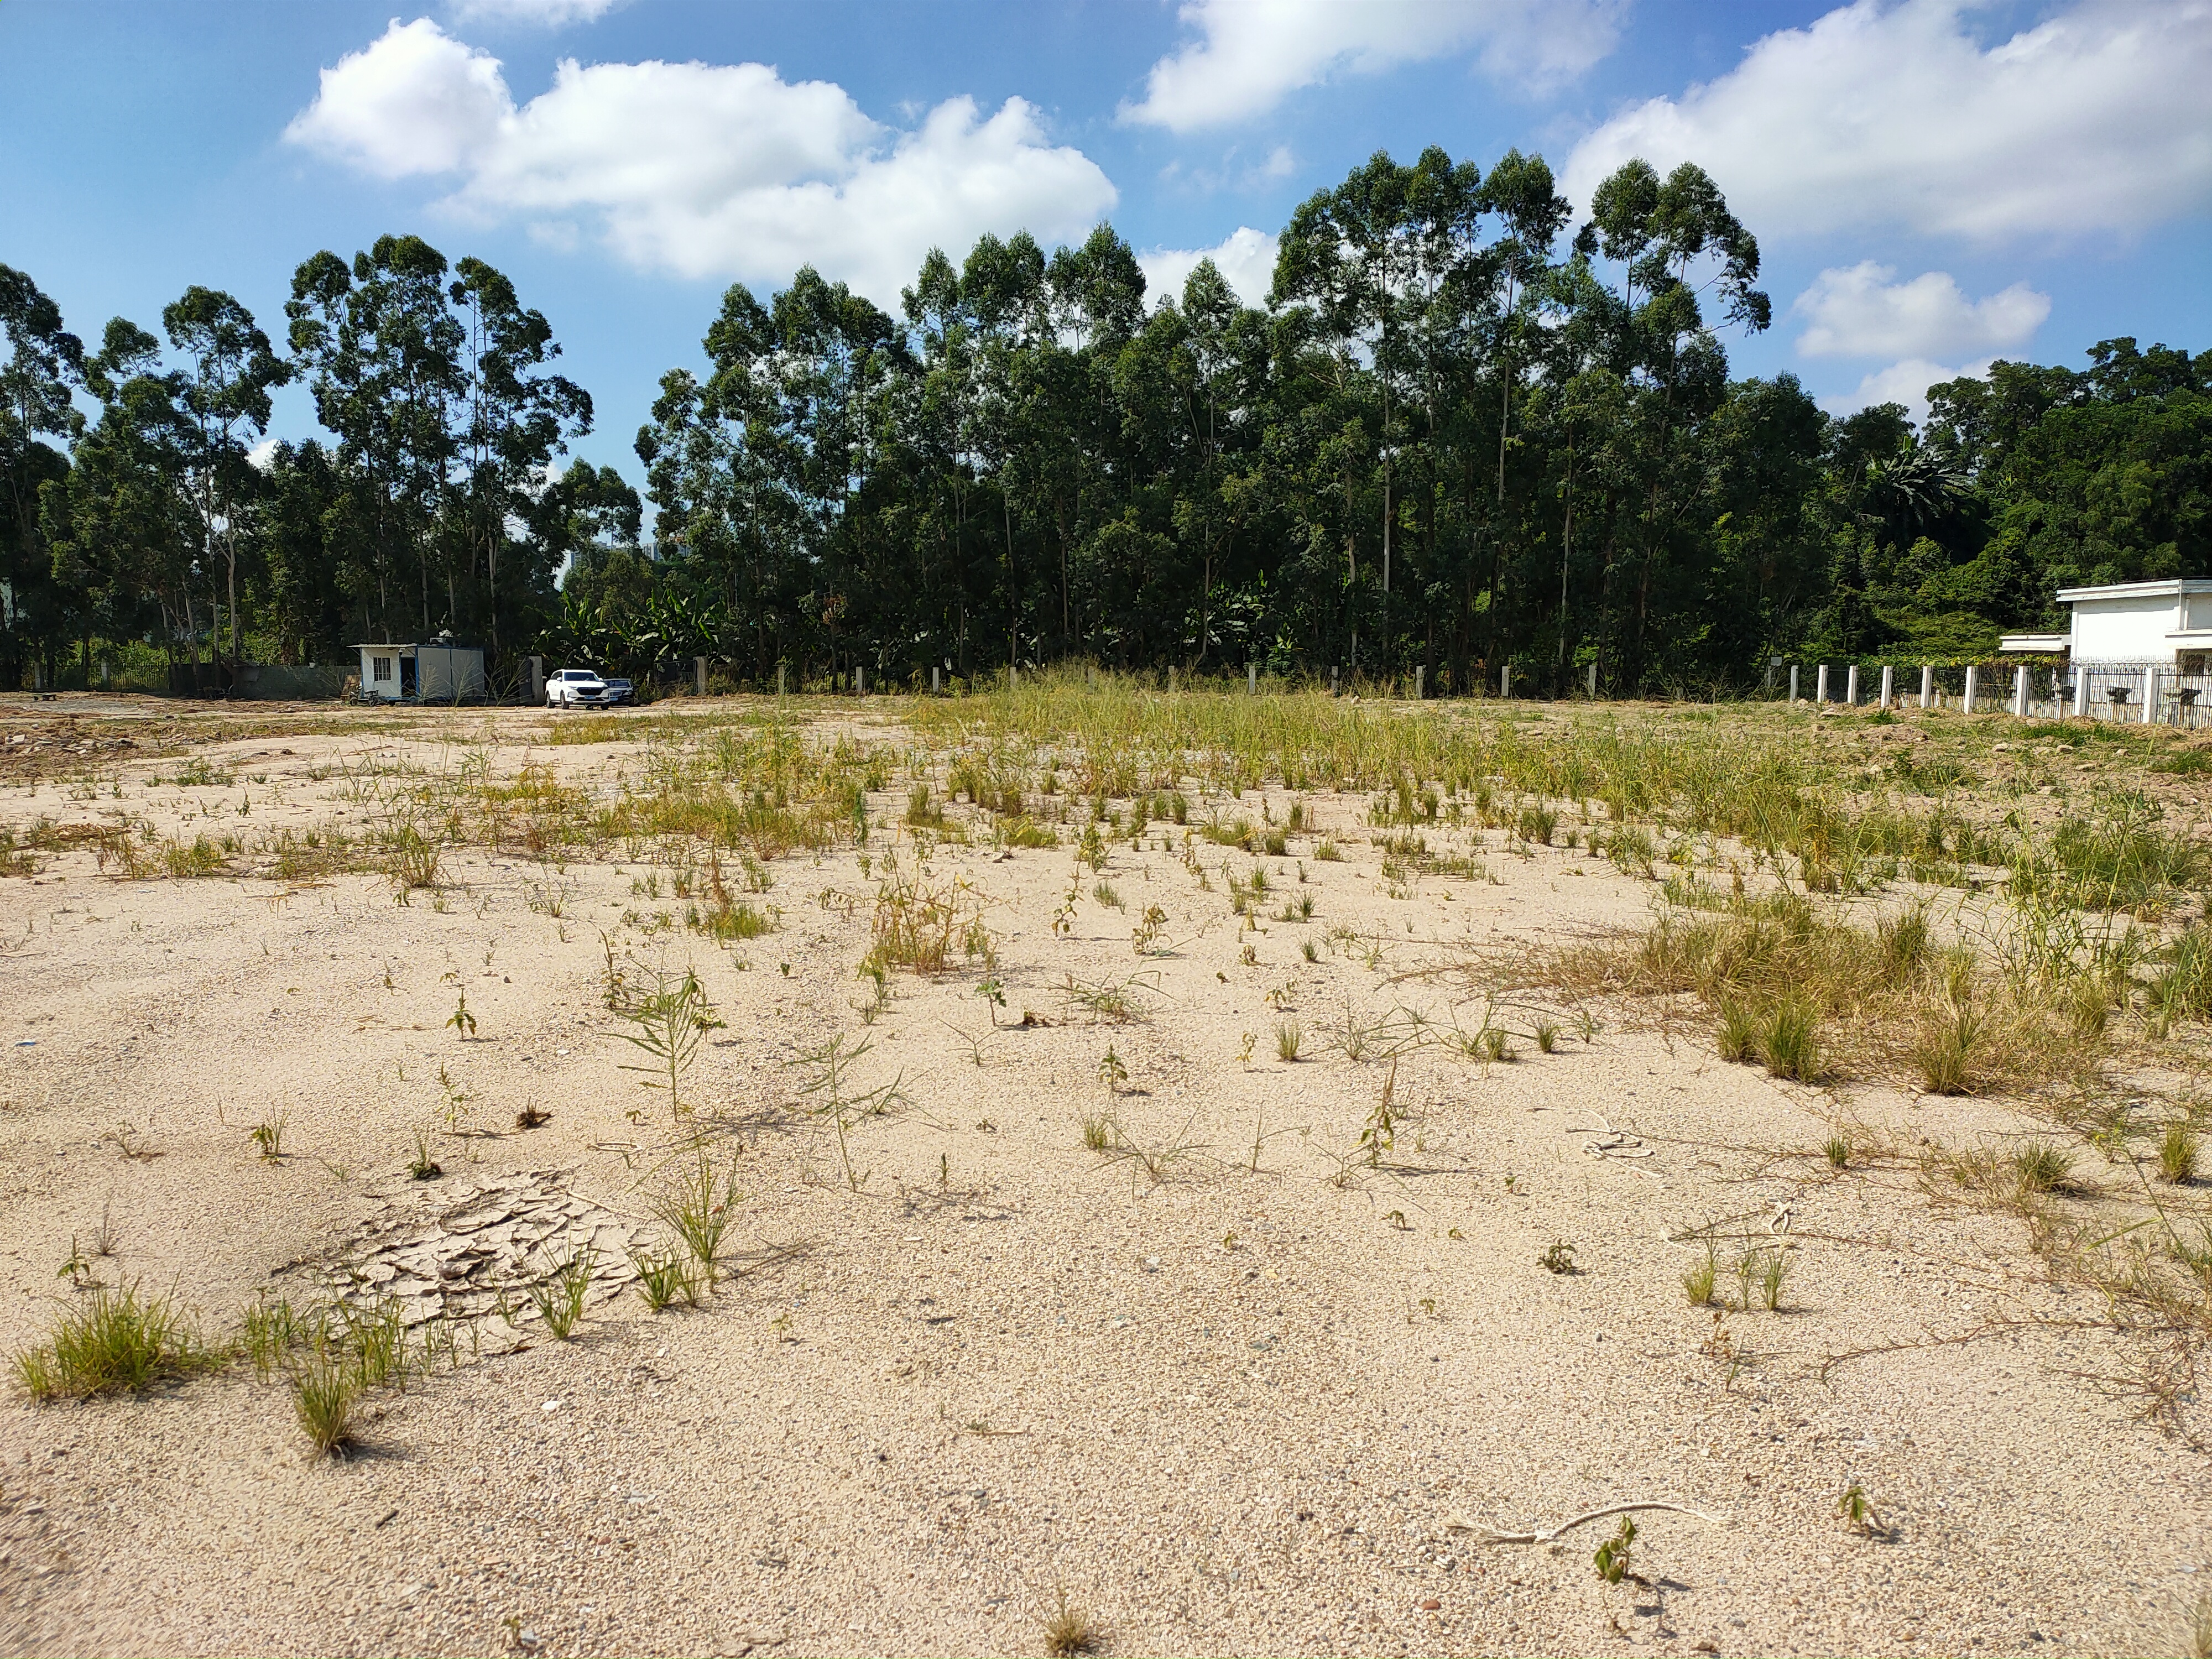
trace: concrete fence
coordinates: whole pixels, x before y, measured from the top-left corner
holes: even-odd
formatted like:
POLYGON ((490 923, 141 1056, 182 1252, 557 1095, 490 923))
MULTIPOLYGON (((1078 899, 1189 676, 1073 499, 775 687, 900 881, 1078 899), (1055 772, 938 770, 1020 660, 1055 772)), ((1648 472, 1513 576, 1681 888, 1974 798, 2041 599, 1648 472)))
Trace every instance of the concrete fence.
POLYGON ((2057 665, 1999 661, 1958 665, 1893 664, 1815 664, 1788 668, 1789 702, 1800 702, 1800 685, 1810 679, 1813 704, 1950 710, 2051 720, 2087 719, 2194 727, 2212 723, 2212 672, 2180 673, 2171 663, 2118 662, 2057 665))

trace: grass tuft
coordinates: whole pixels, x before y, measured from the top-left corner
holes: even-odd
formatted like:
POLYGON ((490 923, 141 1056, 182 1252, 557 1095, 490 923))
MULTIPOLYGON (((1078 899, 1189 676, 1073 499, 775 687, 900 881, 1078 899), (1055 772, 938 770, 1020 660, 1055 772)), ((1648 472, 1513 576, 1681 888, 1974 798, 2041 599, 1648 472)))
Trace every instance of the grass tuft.
POLYGON ((1097 1635, 1087 1612, 1070 1602, 1064 1590, 1057 1590, 1055 1607, 1044 1621, 1044 1638, 1047 1653, 1054 1659, 1066 1659, 1093 1650, 1097 1635))
POLYGON ((324 1355, 295 1366, 291 1377, 295 1417, 317 1456, 340 1455, 353 1442, 353 1419, 362 1382, 354 1371, 334 1357, 324 1355))
POLYGON ((2188 1123, 2179 1121, 2168 1125, 2160 1136, 2157 1157, 2162 1178, 2172 1185, 2185 1185, 2195 1178, 2199 1159, 2199 1141, 2194 1131, 2188 1123))
POLYGON ((188 1319, 172 1297, 143 1298, 135 1286, 100 1288, 62 1314, 45 1344, 15 1355, 11 1364, 18 1382, 33 1401, 42 1402, 143 1391, 162 1382, 176 1379, 211 1364, 188 1319))

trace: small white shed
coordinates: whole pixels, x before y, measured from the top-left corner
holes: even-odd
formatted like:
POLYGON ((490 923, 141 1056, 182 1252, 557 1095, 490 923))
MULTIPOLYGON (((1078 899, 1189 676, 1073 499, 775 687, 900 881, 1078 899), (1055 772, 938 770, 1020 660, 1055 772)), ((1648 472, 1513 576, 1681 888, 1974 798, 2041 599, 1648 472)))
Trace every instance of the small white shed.
POLYGON ((488 685, 482 648, 456 644, 445 638, 424 643, 359 643, 362 692, 365 699, 391 702, 449 702, 487 694, 488 685))
POLYGON ((2119 665, 2168 666, 2187 675, 2204 672, 2212 647, 2212 580, 2171 579, 2063 589, 2055 597, 2070 609, 2070 626, 2063 645, 2071 663, 2082 665, 2119 665))

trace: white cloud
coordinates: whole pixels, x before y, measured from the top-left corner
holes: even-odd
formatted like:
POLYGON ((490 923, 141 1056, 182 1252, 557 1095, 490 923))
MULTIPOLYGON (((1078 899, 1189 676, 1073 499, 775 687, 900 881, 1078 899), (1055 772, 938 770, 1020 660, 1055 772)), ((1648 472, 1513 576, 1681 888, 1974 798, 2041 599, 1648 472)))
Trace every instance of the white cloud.
POLYGON ((1249 306, 1264 306, 1272 285, 1279 245, 1278 235, 1243 226, 1214 247, 1193 250, 1158 249, 1139 255, 1138 263, 1146 279, 1147 295, 1157 303, 1161 297, 1171 294, 1180 300, 1184 283, 1202 259, 1212 258, 1231 289, 1249 306))
POLYGON ((1905 404, 1915 423, 1925 422, 1929 410, 1926 392, 1931 386, 1962 377, 1986 379, 1992 360, 1985 357, 1953 368, 1918 357, 1900 361, 1864 376, 1855 392, 1820 398, 1820 405, 1832 415, 1845 415, 1875 404, 1891 402, 1905 404))
POLYGON ((559 28, 576 23, 594 21, 614 8, 622 0, 456 0, 453 9, 455 18, 465 22, 482 20, 559 28))
POLYGON ((1970 301, 1949 274, 1933 270, 1905 283, 1895 283, 1896 269, 1869 260, 1853 266, 1823 270, 1792 305, 1809 322, 1796 347, 1806 356, 1929 357, 1972 351, 2008 349, 2025 343, 2050 315, 2051 298, 2020 282, 1979 301, 1970 301))
POLYGON ((2203 210, 2212 190, 2212 0, 2081 0, 2035 27, 1984 47, 1967 30, 1964 0, 1859 0, 1802 27, 1760 39, 1733 72, 1672 99, 1656 98, 1615 116, 1577 146, 1565 169, 1565 191, 1580 204, 1620 161, 1640 155, 1663 169, 1687 159, 1705 166, 1754 232, 1822 234, 1879 224, 1981 238, 2129 230, 2203 210))
POLYGON ((1034 107, 1016 97, 987 118, 964 96, 939 105, 910 132, 892 131, 871 120, 841 87, 824 82, 787 82, 763 64, 560 64, 551 88, 518 108, 495 59, 422 21, 400 25, 323 74, 320 94, 288 128, 287 137, 383 178, 453 174, 458 185, 442 205, 481 218, 521 215, 538 235, 556 246, 577 234, 580 219, 629 263, 684 274, 781 283, 806 262, 890 307, 933 244, 959 253, 982 233, 1028 229, 1045 241, 1080 235, 1116 201, 1114 185, 1080 150, 1050 145, 1034 107))
POLYGON ((1340 73, 1370 73, 1471 49, 1491 76, 1547 84, 1577 74, 1612 50, 1625 0, 1186 0, 1178 15, 1201 36, 1152 66, 1143 102, 1122 106, 1121 118, 1185 131, 1261 116, 1290 93, 1340 73))
POLYGON ((501 119, 513 116, 513 106, 496 59, 451 38, 427 18, 403 25, 394 20, 377 42, 321 71, 319 97, 289 125, 284 136, 386 179, 451 171, 496 140, 501 119))

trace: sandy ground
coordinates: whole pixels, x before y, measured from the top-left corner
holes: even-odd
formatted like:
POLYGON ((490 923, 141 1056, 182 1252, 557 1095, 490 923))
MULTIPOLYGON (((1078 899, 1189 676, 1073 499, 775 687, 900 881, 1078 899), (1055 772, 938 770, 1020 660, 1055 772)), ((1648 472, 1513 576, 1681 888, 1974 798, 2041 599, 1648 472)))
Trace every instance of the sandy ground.
MULTIPOLYGON (((1835 1174, 1816 1152, 1835 1125, 1956 1146, 2021 1127, 1993 1104, 1788 1085, 1615 1016, 1539 1053, 1531 1009, 1500 1009, 1516 1058, 1484 1066, 1433 1042, 1389 1060, 1344 1053, 1346 1021, 1481 1021, 1482 998, 1444 968, 1482 948, 1644 919, 1652 887, 1577 850, 1484 847, 1489 879, 1385 880, 1360 797, 1306 796, 1316 826, 1273 859, 1263 918, 1309 895, 1315 916, 1240 933, 1224 886, 1255 860, 1200 842, 1211 893, 1159 842, 1109 843, 1118 909, 1083 895, 1059 933, 1073 850, 937 847, 930 878, 973 884, 1000 951, 1004 1011, 975 994, 981 970, 899 976, 871 1028, 856 977, 886 852, 915 865, 900 789, 876 796, 867 876, 853 851, 773 866, 781 929, 732 948, 656 923, 643 863, 570 863, 556 917, 529 861, 450 850, 444 890, 397 905, 386 878, 122 880, 74 850, 0 883, 0 1348, 34 1344, 71 1291, 57 1268, 106 1224, 94 1278, 171 1289, 217 1340, 264 1287, 297 1290, 369 1224, 455 1214, 483 1184, 526 1172, 640 1237, 673 1135, 603 999, 604 931, 641 963, 696 964, 720 1016, 691 1086, 740 1158, 736 1270, 702 1309, 652 1316, 629 1291, 597 1304, 574 1340, 492 1320, 475 1354, 375 1401, 358 1455, 308 1460, 283 1386, 240 1365, 139 1398, 44 1408, 0 1399, 0 1649, 10 1652, 1038 1653, 1058 1594, 1091 1613, 1103 1652, 2149 1652, 2175 1650, 2212 1547, 2207 1463, 2081 1376, 2123 1369, 2111 1340, 2066 1329, 1837 1357, 1968 1332, 1990 1316, 2069 1314, 2011 1222, 1934 1208, 1901 1164, 1835 1174), (1711 1221, 1744 1244, 1784 1236, 1791 1269, 1780 1309, 1727 1315, 1730 1361, 1679 1284, 1700 1250, 1668 1235, 1711 1221), (798 1091, 799 1054, 839 1033, 873 1038, 854 1086, 897 1084, 904 1103, 854 1127, 849 1164, 798 1091), (1590 1564, 1609 1519, 1543 1546, 1486 1541, 1643 1499, 1691 1507, 1640 1515, 1632 1583, 1601 1583, 1590 1564), (1108 1112, 1158 1166, 1085 1150, 1080 1120, 1108 1112), (1403 1121, 1373 1164, 1355 1150, 1387 1079, 1403 1121), (1127 983, 1134 1018, 1099 1022, 1065 988, 1127 983), (1891 1530, 1863 1537, 1836 1510, 1856 1481, 1891 1530), (1157 903, 1171 954, 1139 957, 1132 926, 1157 903), (405 1169, 420 1131, 447 1173, 417 1183, 405 1169), (282 1161, 258 1158, 247 1130, 283 1118, 282 1161), (1304 1057, 1275 1057, 1283 1018, 1304 1027, 1304 1057), (1573 1246, 1571 1274, 1539 1265, 1555 1241, 1573 1246), (1110 1045, 1128 1075, 1110 1094, 1099 1069, 1110 1045), (475 1034, 446 1024, 465 993, 475 1034)), ((172 722, 159 743, 0 769, 0 824, 90 823, 125 810, 183 833, 363 821, 332 763, 451 764, 450 727, 431 714, 203 744, 172 722), (234 775, 229 786, 170 783, 185 751, 234 775)), ((540 747, 544 715, 489 715, 495 777, 535 761, 602 790, 641 763, 633 744, 540 747)))

